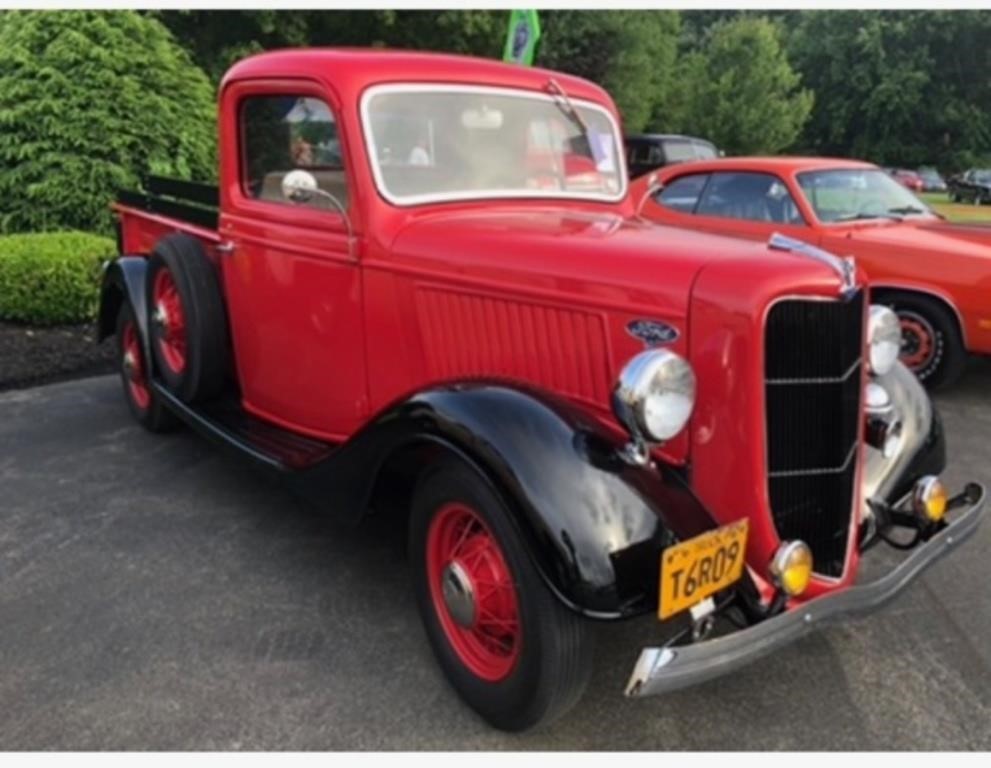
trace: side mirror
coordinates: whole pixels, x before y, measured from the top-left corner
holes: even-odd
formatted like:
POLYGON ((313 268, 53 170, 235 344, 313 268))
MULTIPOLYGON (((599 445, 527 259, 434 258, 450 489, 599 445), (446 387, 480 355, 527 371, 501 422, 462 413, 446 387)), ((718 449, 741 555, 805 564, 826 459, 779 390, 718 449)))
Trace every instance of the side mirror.
POLYGON ((636 216, 641 217, 643 207, 648 199, 656 195, 664 189, 664 183, 660 182, 656 171, 651 173, 647 180, 645 190, 643 195, 639 201, 636 210, 636 216))
POLYGON ((313 174, 305 170, 296 169, 287 173, 283 178, 281 185, 281 190, 284 198, 295 204, 305 204, 318 197, 326 200, 340 214, 347 229, 347 237, 349 256, 354 259, 354 231, 347 210, 340 200, 332 194, 320 188, 313 174))
POLYGON ((315 177, 306 170, 297 169, 285 174, 281 184, 281 189, 284 198, 294 203, 300 204, 309 202, 319 190, 315 177))

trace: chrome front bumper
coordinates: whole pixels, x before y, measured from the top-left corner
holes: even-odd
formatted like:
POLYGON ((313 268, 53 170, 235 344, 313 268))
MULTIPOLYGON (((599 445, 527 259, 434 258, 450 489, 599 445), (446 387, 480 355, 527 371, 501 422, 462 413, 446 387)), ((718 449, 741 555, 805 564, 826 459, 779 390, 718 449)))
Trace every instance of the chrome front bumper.
POLYGON ((844 616, 870 612, 892 600, 924 570, 942 556, 956 548, 976 531, 984 514, 986 492, 983 486, 974 483, 965 507, 948 526, 912 551, 911 555, 884 577, 876 581, 817 598, 750 627, 719 638, 679 647, 650 647, 642 650, 626 688, 626 696, 643 696, 660 694, 691 686, 729 673, 799 638, 814 629, 844 616))

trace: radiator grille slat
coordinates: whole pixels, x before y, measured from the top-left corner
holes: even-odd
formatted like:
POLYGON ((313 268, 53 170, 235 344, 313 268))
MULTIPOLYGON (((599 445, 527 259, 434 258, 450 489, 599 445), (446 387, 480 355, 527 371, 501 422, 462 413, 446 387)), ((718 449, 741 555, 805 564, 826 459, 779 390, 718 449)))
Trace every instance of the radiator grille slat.
POLYGON ((854 487, 857 465, 857 438, 860 415, 863 302, 862 291, 849 299, 837 301, 787 300, 775 304, 768 316, 765 339, 765 405, 767 432, 768 490, 773 517, 780 539, 803 539, 812 549, 817 573, 836 577, 843 573, 848 533, 854 508, 854 487))

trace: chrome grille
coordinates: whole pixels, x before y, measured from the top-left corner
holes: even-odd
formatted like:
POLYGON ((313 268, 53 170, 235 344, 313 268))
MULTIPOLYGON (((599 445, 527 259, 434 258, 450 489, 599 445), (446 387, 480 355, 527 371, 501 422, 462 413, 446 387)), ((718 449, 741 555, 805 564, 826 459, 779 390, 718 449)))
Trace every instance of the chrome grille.
POLYGON ((777 302, 769 312, 765 334, 765 404, 767 435, 768 490, 773 519, 781 540, 802 539, 812 548, 816 572, 834 577, 842 574, 851 519, 854 507, 862 370, 863 294, 859 291, 849 299, 833 301, 789 299, 777 302))

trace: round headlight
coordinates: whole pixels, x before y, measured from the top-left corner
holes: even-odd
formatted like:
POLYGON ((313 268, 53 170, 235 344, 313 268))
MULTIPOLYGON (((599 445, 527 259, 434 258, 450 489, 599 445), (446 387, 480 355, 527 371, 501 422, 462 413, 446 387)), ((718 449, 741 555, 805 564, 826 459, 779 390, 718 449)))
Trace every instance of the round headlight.
POLYGON ((868 324, 869 359, 871 372, 878 375, 883 375, 889 372, 897 360, 901 349, 901 328, 897 315, 887 307, 879 305, 871 305, 868 324))
POLYGON ((678 434, 685 426, 693 410, 695 399, 695 376, 689 363, 679 355, 667 349, 651 349, 636 355, 623 368, 613 394, 613 408, 619 421, 634 435, 652 442, 664 441, 678 434))

